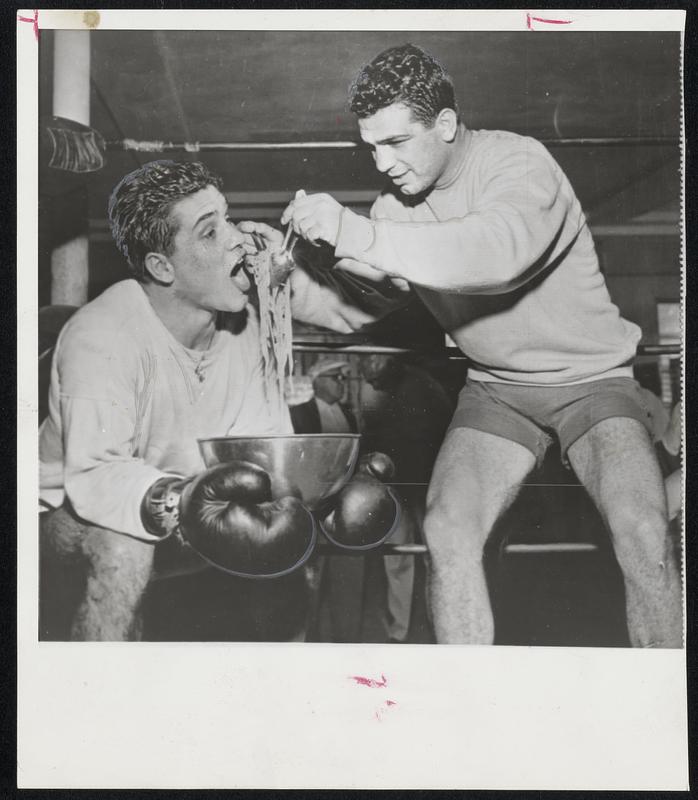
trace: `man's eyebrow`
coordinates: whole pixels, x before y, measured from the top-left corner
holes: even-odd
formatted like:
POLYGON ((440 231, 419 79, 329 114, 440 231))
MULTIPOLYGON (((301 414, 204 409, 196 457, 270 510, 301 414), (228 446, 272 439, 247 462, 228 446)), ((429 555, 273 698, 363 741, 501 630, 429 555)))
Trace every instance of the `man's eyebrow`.
POLYGON ((396 134, 387 136, 381 139, 376 140, 375 144, 381 145, 388 144, 406 139, 410 137, 410 134, 406 133, 396 134))
POLYGON ((197 219, 191 229, 196 229, 199 225, 210 218, 214 216, 218 213, 218 210, 212 210, 202 215, 197 219))

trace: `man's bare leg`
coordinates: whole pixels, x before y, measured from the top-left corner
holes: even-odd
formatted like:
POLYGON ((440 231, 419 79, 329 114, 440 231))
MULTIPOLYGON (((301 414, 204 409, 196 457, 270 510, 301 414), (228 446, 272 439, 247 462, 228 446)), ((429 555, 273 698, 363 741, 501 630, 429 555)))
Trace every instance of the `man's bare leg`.
POLYGON ((42 545, 47 559, 53 558, 71 561, 86 571, 85 589, 71 624, 70 639, 76 641, 118 641, 139 639, 141 632, 140 607, 152 570, 154 546, 103 528, 88 525, 77 520, 63 509, 56 509, 42 524, 42 545))
POLYGON ((647 432, 639 422, 630 418, 618 417, 602 421, 592 428, 569 448, 568 455, 571 465, 597 506, 610 532, 615 553, 624 577, 628 631, 632 646, 651 647, 682 647, 682 605, 681 582, 668 533, 666 498, 662 476, 647 432))
POLYGON ((437 643, 492 644, 494 640, 494 624, 483 565, 483 549, 494 525, 515 498, 522 482, 535 464, 534 455, 522 445, 494 435, 467 428, 455 428, 447 434, 436 462, 428 492, 424 531, 429 550, 428 568, 431 614, 437 643))

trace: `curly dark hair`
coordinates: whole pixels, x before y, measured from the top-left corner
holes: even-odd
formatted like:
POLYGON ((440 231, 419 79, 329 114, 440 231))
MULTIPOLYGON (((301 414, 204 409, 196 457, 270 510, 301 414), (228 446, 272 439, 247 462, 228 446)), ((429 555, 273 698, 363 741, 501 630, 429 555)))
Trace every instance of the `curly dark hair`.
POLYGON ((394 103, 400 102, 410 108, 417 119, 428 127, 432 126, 441 110, 448 108, 458 111, 452 79, 436 59, 417 46, 408 43, 384 50, 361 70, 350 89, 350 110, 360 118, 365 118, 394 103))
POLYGON ((200 162, 178 162, 167 160, 150 162, 126 175, 113 190, 108 203, 108 214, 112 235, 117 247, 127 260, 133 274, 141 283, 150 280, 145 265, 145 257, 150 252, 158 252, 169 256, 178 227, 171 214, 172 205, 183 198, 211 186, 222 189, 222 180, 200 162))

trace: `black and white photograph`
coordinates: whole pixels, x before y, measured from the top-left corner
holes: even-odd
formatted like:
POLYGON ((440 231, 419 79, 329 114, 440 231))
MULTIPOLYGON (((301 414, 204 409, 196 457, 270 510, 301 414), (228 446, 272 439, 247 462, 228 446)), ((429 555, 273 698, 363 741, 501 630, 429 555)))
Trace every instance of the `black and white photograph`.
MULTIPOLYGON (((34 239, 20 255, 28 323, 20 328, 20 394, 29 399, 20 426, 20 651, 26 686, 40 682, 54 659, 53 686, 66 674, 85 722, 99 711, 110 747, 125 739, 134 720, 162 731, 165 759, 153 767, 144 756, 123 773, 96 758, 82 771, 74 754, 41 765, 50 730, 24 724, 25 787, 258 788, 324 787, 677 789, 686 787, 683 403, 683 13, 563 12, 380 12, 375 24, 353 12, 244 12, 188 12, 26 11, 18 15, 18 44, 37 82, 26 116, 36 133, 20 147, 19 181, 33 186, 26 219, 34 239), (183 755, 201 752, 180 729, 222 725, 225 712, 255 718, 249 754, 205 768, 226 745, 219 741, 197 766, 183 755), (510 771, 474 756, 521 715, 527 735, 555 742, 557 766, 547 771, 504 736, 510 771), (327 764, 318 772, 298 755, 320 721, 344 731, 361 753, 356 774, 327 742, 327 764), (367 754, 394 725, 404 738, 448 715, 444 747, 412 741, 373 767, 367 754), (257 749, 267 727, 292 728, 303 719, 297 744, 257 749), (310 674, 326 682, 339 668, 342 685, 322 705, 310 674), (459 759, 457 706, 468 720, 466 760, 459 759), (639 737, 634 756, 617 741, 626 729, 639 737), (598 736, 597 706, 614 722, 598 736), (346 720, 354 696, 365 720, 346 720), (257 715, 252 680, 266 711, 257 715)), ((61 715, 55 688, 46 707, 20 702, 19 722, 61 715)))

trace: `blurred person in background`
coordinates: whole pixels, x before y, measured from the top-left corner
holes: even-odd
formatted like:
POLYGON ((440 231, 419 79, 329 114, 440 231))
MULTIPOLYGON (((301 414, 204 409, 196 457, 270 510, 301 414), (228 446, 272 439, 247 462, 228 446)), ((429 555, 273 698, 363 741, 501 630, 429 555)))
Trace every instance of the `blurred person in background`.
MULTIPOLYGON (((339 555, 316 558, 309 568, 312 573, 311 579, 314 592, 309 613, 308 638, 319 637, 319 618, 321 605, 329 604, 331 639, 336 642, 361 642, 362 605, 364 580, 364 557, 359 555, 339 555)), ((357 423, 354 415, 346 403, 350 368, 348 362, 328 355, 320 358, 308 369, 308 377, 312 383, 313 396, 307 401, 290 407, 294 432, 311 434, 326 433, 358 433, 357 423)))
POLYGON ((306 402, 290 406, 291 418, 295 433, 356 433, 358 429, 355 417, 346 402, 349 373, 349 364, 344 360, 328 357, 322 357, 308 370, 308 376, 312 383, 313 396, 306 402))

